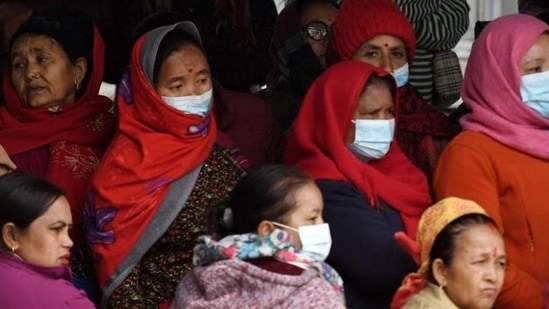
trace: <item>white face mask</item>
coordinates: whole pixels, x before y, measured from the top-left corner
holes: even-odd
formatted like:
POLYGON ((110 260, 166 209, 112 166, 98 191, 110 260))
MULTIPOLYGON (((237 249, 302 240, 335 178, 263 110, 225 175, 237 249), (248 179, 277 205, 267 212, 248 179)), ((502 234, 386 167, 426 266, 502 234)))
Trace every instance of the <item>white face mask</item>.
POLYGON ((549 118, 549 71, 538 73, 521 76, 520 92, 523 102, 529 107, 535 111, 543 117, 549 118))
POLYGON ((355 138, 353 144, 347 144, 347 146, 351 152, 361 159, 369 160, 372 159, 378 159, 384 156, 389 151, 391 143, 393 139, 395 126, 394 119, 382 120, 359 119, 351 121, 355 124, 355 138))
POLYGON ((409 78, 409 66, 407 62, 405 65, 399 68, 394 70, 391 74, 394 78, 398 87, 402 87, 403 86, 408 82, 409 78))
POLYGON ((275 222, 271 222, 276 226, 292 230, 298 232, 302 247, 300 253, 305 255, 315 261, 324 261, 327 257, 331 248, 331 236, 328 223, 316 225, 300 226, 297 229, 286 225, 275 222))
POLYGON ((162 96, 162 99, 169 105, 187 114, 192 114, 201 116, 205 116, 210 110, 212 105, 213 87, 209 90, 200 95, 187 96, 173 97, 162 96))

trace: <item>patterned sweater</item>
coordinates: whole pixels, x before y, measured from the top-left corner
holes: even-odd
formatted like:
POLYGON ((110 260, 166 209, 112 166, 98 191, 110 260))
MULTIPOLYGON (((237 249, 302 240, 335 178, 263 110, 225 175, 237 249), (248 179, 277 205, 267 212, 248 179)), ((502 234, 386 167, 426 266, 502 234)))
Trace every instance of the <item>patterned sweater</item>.
POLYGON ((312 309, 323 308, 336 309, 345 307, 340 298, 329 284, 315 271, 310 269, 305 270, 300 276, 279 274, 264 269, 242 260, 231 259, 217 262, 204 267, 197 267, 185 276, 178 286, 170 309, 185 308, 290 308, 312 309))
POLYGON ((108 308, 157 308, 161 305, 171 301, 176 287, 180 280, 192 267, 192 252, 198 236, 208 233, 208 217, 212 208, 227 199, 234 186, 243 173, 239 166, 234 162, 228 150, 215 146, 200 172, 184 207, 165 233, 154 244, 133 268, 108 299, 108 308))

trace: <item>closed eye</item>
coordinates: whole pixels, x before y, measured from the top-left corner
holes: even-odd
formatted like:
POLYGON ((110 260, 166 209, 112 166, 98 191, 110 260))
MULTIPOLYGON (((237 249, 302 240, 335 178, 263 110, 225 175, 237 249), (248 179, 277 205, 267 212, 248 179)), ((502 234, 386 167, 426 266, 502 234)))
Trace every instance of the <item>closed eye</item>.
POLYGON ((503 259, 499 259, 497 262, 497 265, 500 267, 505 268, 507 264, 507 262, 505 258, 501 258, 503 259))
POLYGON ((72 224, 60 223, 59 225, 55 225, 49 228, 53 231, 57 233, 59 233, 66 229, 70 230, 71 228, 72 230, 72 224))
POLYGON ((66 227, 64 226, 58 226, 60 227, 55 227, 51 228, 52 230, 58 233, 59 233, 66 227))
POLYGON ((539 66, 532 68, 527 70, 528 73, 538 73, 542 72, 542 68, 539 66))

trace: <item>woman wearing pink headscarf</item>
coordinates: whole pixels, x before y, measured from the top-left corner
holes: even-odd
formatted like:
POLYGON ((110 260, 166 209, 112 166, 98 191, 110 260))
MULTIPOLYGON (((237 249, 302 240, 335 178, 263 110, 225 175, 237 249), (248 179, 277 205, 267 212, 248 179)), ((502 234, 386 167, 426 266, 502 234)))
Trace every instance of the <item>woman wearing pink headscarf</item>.
POLYGON ((465 105, 472 111, 460 120, 463 130, 447 147, 442 155, 434 177, 434 190, 437 199, 454 196, 472 200, 483 206, 501 229, 508 255, 508 261, 503 288, 493 308, 544 308, 543 297, 543 286, 549 276, 549 209, 546 202, 549 165, 549 26, 534 17, 520 14, 513 14, 493 20, 482 32, 473 46, 466 70, 461 94, 465 105))

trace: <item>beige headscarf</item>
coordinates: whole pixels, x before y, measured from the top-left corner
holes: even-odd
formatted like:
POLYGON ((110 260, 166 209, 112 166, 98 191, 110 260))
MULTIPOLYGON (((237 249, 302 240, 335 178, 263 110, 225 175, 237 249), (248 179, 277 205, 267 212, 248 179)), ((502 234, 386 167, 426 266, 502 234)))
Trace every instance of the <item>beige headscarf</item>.
MULTIPOLYGON (((434 242, 439 233, 450 223, 456 219, 464 215, 476 213, 487 215, 483 208, 473 201, 453 197, 449 197, 441 200, 426 210, 422 215, 419 223, 417 235, 417 242, 416 246, 419 246, 419 261, 420 266, 417 272, 408 274, 404 279, 401 286, 396 293, 391 304, 391 308, 400 308, 407 302, 409 298, 420 291, 427 283, 427 277, 430 261, 430 253, 434 242)), ((402 237, 397 236, 398 241, 402 240, 402 237)))

